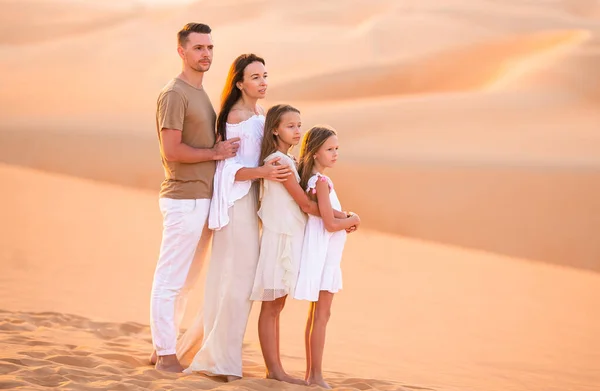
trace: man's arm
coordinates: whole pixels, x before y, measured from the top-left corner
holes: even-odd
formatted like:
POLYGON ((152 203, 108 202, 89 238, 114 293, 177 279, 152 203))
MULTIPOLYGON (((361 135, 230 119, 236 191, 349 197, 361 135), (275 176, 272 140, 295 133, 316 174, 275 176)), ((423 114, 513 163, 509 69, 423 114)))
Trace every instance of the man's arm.
POLYGON ((234 138, 224 142, 218 137, 216 144, 211 148, 194 148, 182 142, 182 133, 186 109, 186 102, 183 96, 172 89, 161 94, 158 99, 157 118, 157 123, 159 131, 161 153, 167 161, 173 162, 190 163, 195 163, 216 160, 220 160, 234 156, 239 146, 239 138, 234 138))
POLYGON ((222 142, 219 137, 214 147, 210 148, 194 148, 182 142, 182 131, 174 129, 162 129, 160 133, 161 143, 161 147, 163 155, 167 161, 185 163, 195 163, 216 160, 221 160, 235 156, 239 147, 240 138, 236 137, 222 142))

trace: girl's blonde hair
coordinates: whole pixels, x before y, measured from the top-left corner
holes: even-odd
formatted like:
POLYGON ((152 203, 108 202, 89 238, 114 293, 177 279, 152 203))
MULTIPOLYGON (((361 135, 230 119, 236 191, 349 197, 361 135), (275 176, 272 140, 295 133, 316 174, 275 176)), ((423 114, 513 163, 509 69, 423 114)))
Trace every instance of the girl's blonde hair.
POLYGON ((266 114, 263 138, 261 144, 261 151, 259 165, 263 165, 266 158, 270 155, 278 150, 278 146, 277 137, 274 133, 278 128, 281 123, 282 116, 289 112, 295 112, 300 114, 300 111, 291 105, 283 104, 279 104, 270 108, 266 114))
MULTIPOLYGON (((300 152, 298 170, 300 177, 300 185, 305 190, 311 177, 315 162, 315 157, 314 157, 323 144, 332 136, 337 135, 337 132, 331 127, 321 125, 317 125, 308 130, 303 137, 300 152)), ((309 193, 309 196, 313 197, 313 195, 309 193)))

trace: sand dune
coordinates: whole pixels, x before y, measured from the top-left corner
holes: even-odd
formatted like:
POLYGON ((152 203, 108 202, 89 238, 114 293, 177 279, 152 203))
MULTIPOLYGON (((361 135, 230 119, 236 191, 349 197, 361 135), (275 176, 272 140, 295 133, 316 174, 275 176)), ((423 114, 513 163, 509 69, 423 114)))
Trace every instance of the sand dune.
POLYGON ((595 0, 563 0, 562 3, 565 10, 579 17, 596 19, 600 19, 600 4, 595 0))
MULTIPOLYGON (((131 389, 274 389, 283 385, 264 380, 256 330, 257 308, 252 312, 244 349, 246 379, 231 386, 198 376, 188 377, 160 374, 144 363, 151 349, 147 324, 149 292, 160 239, 160 218, 156 196, 163 175, 158 158, 154 119, 156 92, 180 69, 174 46, 175 31, 191 19, 211 24, 217 52, 205 86, 215 105, 230 62, 241 52, 255 52, 266 57, 271 86, 265 106, 287 101, 302 109, 304 127, 326 122, 340 131, 342 158, 332 174, 344 206, 362 214, 363 228, 349 238, 344 261, 345 289, 335 300, 325 360, 328 380, 339 390, 592 391, 600 384, 600 319, 596 314, 600 299, 600 132, 600 17, 598 1, 447 0, 355 1, 236 0, 204 1, 165 8, 147 8, 134 1, 0 0, 0 175, 2 182, 0 217, 0 388, 131 389)), ((282 320, 283 364, 298 376, 304 368, 302 335, 306 303, 289 302, 282 320)), ((183 325, 189 325, 202 301, 202 284, 193 293, 183 325)))
MULTIPOLYGON (((0 372, 4 377, 0 382, 0 387, 4 389, 17 389, 44 390, 49 388, 67 390, 163 390, 167 389, 186 390, 232 390, 231 385, 197 375, 187 376, 157 372, 148 365, 146 352, 151 348, 149 327, 134 322, 122 323, 98 322, 80 316, 49 312, 32 313, 28 312, 9 312, 0 310, 0 343, 3 347, 3 356, 0 360, 0 372)), ((305 387, 287 385, 271 380, 261 379, 261 356, 255 349, 245 348, 246 378, 236 383, 235 389, 257 391, 274 389, 283 390, 305 390, 305 387)), ((407 391, 415 388, 401 386, 395 383, 371 379, 348 378, 333 374, 331 383, 339 390, 366 390, 370 389, 407 391)))
POLYGON ((269 95, 269 99, 279 100, 288 99, 304 101, 350 100, 397 95, 406 95, 483 90, 504 84, 523 68, 535 66, 530 64, 539 56, 577 45, 590 37, 590 33, 585 31, 560 31, 558 32, 542 32, 495 41, 440 53, 408 62, 376 65, 326 74, 279 85, 272 89, 269 95), (467 64, 476 64, 476 66, 464 66, 467 64))
MULTIPOLYGON (((349 205, 363 215, 365 227, 413 237, 470 247, 546 262, 599 271, 600 248, 594 234, 600 230, 600 159, 600 138, 597 128, 600 117, 587 109, 573 107, 571 98, 517 93, 476 97, 467 94, 387 101, 351 102, 324 107, 313 106, 303 111, 305 123, 331 123, 340 131, 342 160, 332 174, 341 191, 348 194, 349 205), (400 201, 396 204, 387 204, 388 196, 400 201), (394 121, 382 120, 394 113, 394 121), (446 124, 454 124, 455 129, 447 130, 446 124), (488 118, 498 116, 493 125, 488 118), (435 110, 436 116, 431 118, 430 111, 435 110)), ((0 132, 0 161, 133 187, 147 189, 155 195, 163 174, 156 156, 157 146, 154 131, 143 135, 130 132, 112 132, 26 131, 0 132), (27 151, 21 151, 20 145, 28 145, 27 151)))
POLYGON ((108 28, 127 21, 140 15, 144 9, 141 4, 134 1, 108 1, 100 2, 69 0, 54 1, 44 0, 0 0, 0 7, 3 11, 0 15, 0 45, 28 45, 77 35, 81 36, 87 33, 108 28))
MULTIPOLYGON (((573 227, 585 227, 585 232, 596 232, 600 223, 595 219, 600 148, 597 125, 600 120, 597 104, 600 91, 598 36, 600 26, 593 19, 579 17, 575 9, 589 9, 591 2, 532 3, 454 0, 442 7, 435 1, 374 2, 364 11, 357 1, 341 8, 335 3, 307 2, 304 8, 292 7, 290 1, 199 2, 160 13, 150 12, 115 26, 104 26, 83 36, 76 35, 38 45, 15 45, 10 52, 0 50, 2 83, 9 87, 0 91, 0 112, 4 120, 0 128, 0 161, 135 187, 156 190, 163 174, 156 156, 153 114, 156 92, 177 69, 177 58, 173 52, 173 32, 193 15, 200 15, 213 25, 218 52, 206 85, 215 102, 229 61, 241 51, 256 51, 266 57, 273 78, 266 106, 285 100, 302 108, 305 124, 328 123, 340 130, 347 159, 334 176, 346 190, 354 184, 354 172, 346 168, 360 165, 389 173, 392 179, 374 187, 402 198, 403 188, 423 189, 421 180, 464 184, 454 197, 417 197, 396 209, 410 212, 408 222, 391 223, 401 219, 380 208, 368 209, 366 227, 544 261, 598 270, 599 248, 588 234, 568 234, 573 227), (545 226, 527 239, 507 228, 521 220, 533 226, 538 222, 545 226), (473 216, 490 215, 490 220, 476 219, 481 229, 463 227, 464 203, 471 203, 473 216), (42 56, 53 77, 35 71, 38 56, 42 56), (474 190, 487 185, 489 176, 495 193, 480 197, 474 190), (153 45, 142 44, 122 37, 136 37, 143 32, 153 45), (583 202, 577 211, 568 212, 563 200, 583 202), (584 196, 579 189, 562 187, 572 181, 588 191, 584 196), (544 246, 544 242, 562 243, 560 252, 544 246), (397 176, 414 169, 427 177, 397 176), (524 178, 545 178, 534 186, 524 178), (448 224, 430 224, 444 217, 448 224), (561 210, 556 216, 547 210, 561 210)), ((92 13, 92 4, 79 4, 92 13)), ((106 9, 129 9, 108 4, 106 9)))
MULTIPOLYGON (((506 390, 592 390, 599 380, 594 368, 599 359, 598 318, 594 315, 600 295, 599 274, 439 245, 364 230, 350 237, 344 262, 345 290, 336 297, 325 359, 328 379, 341 390, 363 389, 506 390)), ((3 210, 2 220, 12 223, 0 238, 0 262, 5 266, 0 277, 0 308, 5 309, 0 326, 0 368, 13 383, 58 385, 77 390, 84 385, 109 390, 121 378, 129 388, 156 379, 156 390, 164 387, 208 389, 227 386, 201 378, 176 378, 159 374, 143 363, 150 350, 146 307, 160 234, 160 219, 154 193, 150 193, 3 165, 0 170, 4 183, 11 183, 20 193, 3 192, 0 202, 11 207, 3 210)), ((306 303, 290 301, 282 319, 282 345, 284 365, 295 374, 300 374, 304 366, 302 335, 306 303)), ((263 379, 256 329, 258 307, 254 308, 246 335, 245 370, 250 379, 237 384, 252 390, 278 386, 263 379)), ((183 326, 189 324, 202 298, 201 284, 193 293, 183 326)))
MULTIPOLYGON (((515 60, 519 63, 544 49, 571 46, 590 33, 594 38, 599 27, 587 19, 576 19, 565 14, 560 5, 523 5, 519 2, 486 2, 459 0, 441 6, 439 2, 379 1, 366 9, 350 4, 339 8, 336 3, 308 2, 304 8, 290 6, 294 2, 270 1, 246 2, 201 2, 167 12, 137 15, 126 23, 98 29, 93 33, 78 35, 40 45, 11 46, 10 51, 0 49, 1 67, 0 82, 8 88, 0 92, 0 112, 12 124, 19 118, 26 117, 31 103, 37 104, 37 118, 66 126, 79 121, 100 125, 88 119, 101 116, 107 120, 106 126, 117 126, 125 120, 135 130, 153 125, 146 114, 154 107, 156 92, 178 68, 178 59, 173 49, 174 31, 191 18, 200 18, 214 25, 217 56, 205 86, 216 103, 229 64, 240 52, 253 51, 266 57, 272 79, 271 98, 292 99, 303 92, 307 85, 318 86, 324 75, 331 75, 342 84, 341 75, 359 76, 357 80, 378 81, 382 96, 400 91, 473 89, 507 71, 492 61, 515 60), (378 72, 400 78, 398 82, 382 86, 378 72), (286 21, 309 14, 314 20, 307 29, 304 24, 286 21), (441 78, 439 62, 461 77, 441 78), (339 14, 335 21, 354 21, 358 24, 332 24, 330 15, 335 12, 339 14), (47 100, 36 92, 41 88, 52 93, 53 99, 47 100), (44 57, 45 72, 39 72, 35 58, 44 57), (75 108, 69 102, 71 96, 79 97, 75 108), (138 41, 121 38, 141 36, 145 39, 138 41), (356 75, 356 68, 370 71, 356 75), (415 80, 403 78, 406 74, 414 76, 415 80), (128 86, 127 93, 121 93, 123 86, 128 86), (478 58, 475 49, 483 51, 478 58), (307 80, 301 86, 297 80, 307 80), (461 59, 463 66, 453 56, 461 59), (85 51, 86 56, 76 55, 85 51)), ((552 57, 536 64, 535 69, 554 68, 556 63, 564 59, 565 55, 552 57)), ((590 52, 587 79, 594 79, 598 68, 590 65, 600 57, 590 52)), ((379 96, 376 88, 367 86, 370 98, 379 96)), ((573 86, 568 82, 560 86, 567 93, 573 86)), ((358 90, 353 92, 359 98, 366 95, 358 90)), ((355 85, 354 79, 348 79, 350 85, 355 85)))

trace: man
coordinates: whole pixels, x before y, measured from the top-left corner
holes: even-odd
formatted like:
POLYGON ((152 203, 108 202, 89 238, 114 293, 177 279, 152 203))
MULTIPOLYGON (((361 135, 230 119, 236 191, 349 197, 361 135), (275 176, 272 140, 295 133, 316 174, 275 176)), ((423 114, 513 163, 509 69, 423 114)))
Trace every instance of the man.
POLYGON ((162 162, 166 177, 161 186, 159 203, 163 219, 163 234, 159 257, 154 277, 151 299, 151 324, 152 338, 156 356, 150 360, 156 360, 156 369, 172 372, 182 372, 183 368, 176 356, 176 341, 185 306, 187 293, 196 281, 202 267, 203 257, 195 257, 195 252, 200 241, 200 250, 204 252, 210 240, 210 232, 206 226, 212 192, 216 161, 235 156, 239 145, 239 138, 233 138, 227 141, 215 140, 215 128, 216 114, 202 85, 204 74, 209 70, 213 56, 213 45, 210 27, 204 24, 188 23, 178 34, 178 52, 183 64, 183 71, 165 86, 158 97, 156 119, 162 162))

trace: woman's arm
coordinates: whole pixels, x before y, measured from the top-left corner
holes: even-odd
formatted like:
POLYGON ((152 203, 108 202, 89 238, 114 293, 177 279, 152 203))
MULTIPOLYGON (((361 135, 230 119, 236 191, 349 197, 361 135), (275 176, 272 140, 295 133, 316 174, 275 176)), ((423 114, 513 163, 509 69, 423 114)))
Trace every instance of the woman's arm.
POLYGON ((320 214, 325 226, 326 230, 330 232, 334 232, 347 229, 360 222, 358 215, 352 215, 351 217, 342 219, 334 217, 334 215, 329 196, 330 189, 327 181, 319 179, 316 184, 316 191, 320 214))
MULTIPOLYGON (((309 214, 321 217, 320 213, 318 203, 310 199, 293 176, 289 176, 284 182, 283 180, 283 185, 294 200, 299 206, 303 212, 309 214)), ((333 209, 334 218, 343 219, 347 218, 347 216, 344 212, 333 209)))
POLYGON ((253 168, 243 167, 236 172, 235 179, 237 181, 242 181, 253 180, 262 178, 275 181, 283 182, 293 173, 288 165, 275 165, 280 159, 278 156, 266 162, 263 166, 253 168))

